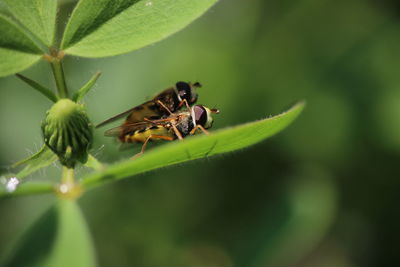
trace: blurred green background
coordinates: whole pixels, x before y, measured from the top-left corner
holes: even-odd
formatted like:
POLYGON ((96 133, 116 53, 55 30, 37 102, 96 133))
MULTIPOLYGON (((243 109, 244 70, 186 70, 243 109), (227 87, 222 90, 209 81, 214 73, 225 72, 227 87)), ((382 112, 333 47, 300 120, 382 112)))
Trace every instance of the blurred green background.
MULTIPOLYGON (((88 111, 95 123, 131 107, 180 80, 202 82, 199 102, 221 110, 214 124, 215 129, 261 118, 281 112, 297 100, 307 99, 307 107, 298 120, 278 136, 246 150, 159 170, 99 188, 87 193, 80 201, 92 233, 101 266, 135 266, 148 267, 167 266, 222 267, 247 266, 399 266, 400 215, 398 211, 400 178, 400 2, 396 0, 222 0, 205 15, 182 31, 159 43, 129 54, 103 59, 87 59, 67 58, 65 65, 69 87, 77 89, 99 69, 104 73, 86 100, 88 111)), ((40 123, 51 103, 14 77, 0 78, 0 167, 6 170, 9 165, 38 150, 41 145, 40 123)), ((34 196, 0 201, 0 252, 9 246, 10 241, 55 201, 51 196, 34 196)), ((96 131, 96 142, 93 152, 104 161, 113 162, 134 154, 139 147, 121 151, 115 139, 103 137, 103 129, 96 131)), ((44 61, 23 73, 48 85, 53 85, 49 66, 44 61)), ((28 179, 59 179, 59 167, 54 166, 48 170, 39 172, 28 179)), ((66 2, 60 14, 66 16, 73 4, 66 2)))

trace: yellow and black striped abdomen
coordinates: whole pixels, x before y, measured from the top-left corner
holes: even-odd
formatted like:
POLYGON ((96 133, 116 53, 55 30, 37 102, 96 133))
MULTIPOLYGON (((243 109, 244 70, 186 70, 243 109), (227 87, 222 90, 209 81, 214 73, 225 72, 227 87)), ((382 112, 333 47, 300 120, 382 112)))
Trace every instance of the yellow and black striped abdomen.
MULTIPOLYGON (((144 143, 150 135, 154 135, 168 137, 175 139, 175 135, 168 129, 164 127, 160 126, 153 126, 140 130, 138 130, 130 134, 125 135, 125 142, 130 143, 135 142, 139 142, 144 143)), ((158 138, 151 138, 155 140, 160 139, 158 138)))

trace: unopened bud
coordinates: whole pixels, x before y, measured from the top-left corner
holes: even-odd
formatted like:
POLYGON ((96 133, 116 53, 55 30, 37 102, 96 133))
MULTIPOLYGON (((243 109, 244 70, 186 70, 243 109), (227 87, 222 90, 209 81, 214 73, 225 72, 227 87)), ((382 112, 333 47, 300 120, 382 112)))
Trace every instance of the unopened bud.
POLYGON ((87 161, 88 151, 91 147, 93 136, 93 129, 89 119, 83 106, 68 99, 62 99, 55 103, 47 113, 46 117, 42 124, 42 131, 45 143, 55 154, 57 154, 62 165, 73 168, 77 162, 85 163, 87 161))

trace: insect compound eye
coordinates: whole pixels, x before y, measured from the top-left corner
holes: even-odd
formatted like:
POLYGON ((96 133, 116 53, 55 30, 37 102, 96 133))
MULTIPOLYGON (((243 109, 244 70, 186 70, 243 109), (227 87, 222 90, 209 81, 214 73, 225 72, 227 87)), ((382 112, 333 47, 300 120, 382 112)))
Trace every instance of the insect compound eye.
POLYGON ((201 125, 201 126, 205 127, 208 120, 208 114, 206 110, 203 106, 197 105, 193 107, 195 121, 197 125, 201 125))
POLYGON ((191 94, 191 87, 188 83, 184 82, 177 82, 176 84, 176 88, 178 92, 178 93, 182 100, 185 99, 189 101, 189 103, 192 97, 191 94))

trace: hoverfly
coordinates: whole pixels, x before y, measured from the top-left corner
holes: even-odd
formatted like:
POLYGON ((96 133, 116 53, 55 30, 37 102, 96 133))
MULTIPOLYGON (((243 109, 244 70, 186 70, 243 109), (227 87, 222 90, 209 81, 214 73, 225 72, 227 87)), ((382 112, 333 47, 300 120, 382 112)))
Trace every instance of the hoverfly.
POLYGON ((142 122, 146 119, 151 119, 156 120, 171 113, 168 112, 175 112, 181 108, 185 104, 189 106, 193 105, 197 100, 198 97, 196 89, 201 87, 200 83, 196 82, 192 84, 180 81, 176 83, 175 87, 168 88, 156 95, 153 99, 110 118, 97 125, 96 128, 100 127, 123 117, 127 115, 124 125, 130 125, 138 122, 142 122))
POLYGON ((136 156, 143 154, 148 142, 154 140, 161 140, 172 141, 178 139, 182 139, 189 135, 194 135, 198 129, 208 134, 207 128, 208 129, 212 126, 213 122, 212 114, 219 114, 219 109, 211 109, 202 105, 196 105, 192 107, 187 105, 187 110, 178 111, 174 113, 167 109, 168 115, 159 119, 153 120, 145 118, 144 121, 133 123, 132 124, 126 123, 119 127, 111 129, 105 132, 105 136, 118 136, 119 140, 124 143, 131 143, 135 142, 139 143, 143 143, 141 150, 136 156))

